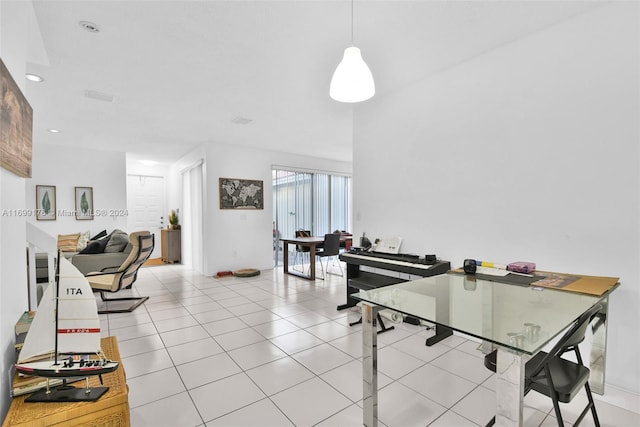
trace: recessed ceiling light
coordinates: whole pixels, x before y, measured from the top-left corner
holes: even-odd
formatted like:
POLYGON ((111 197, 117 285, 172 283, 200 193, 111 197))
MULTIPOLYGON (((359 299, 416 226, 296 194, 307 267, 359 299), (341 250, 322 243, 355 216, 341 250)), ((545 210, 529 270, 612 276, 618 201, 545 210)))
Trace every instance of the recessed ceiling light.
POLYGON ((97 33, 101 31, 98 25, 94 23, 87 21, 81 21, 80 20, 79 25, 86 30, 93 33, 97 33))
POLYGON ((48 131, 51 133, 60 133, 61 131, 57 129, 49 129, 48 131))
POLYGON ((34 74, 28 73, 27 72, 25 76, 27 80, 35 82, 42 82, 45 80, 42 77, 34 74))
POLYGON ((140 163, 147 166, 153 166, 157 164, 158 162, 151 160, 140 160, 140 163))

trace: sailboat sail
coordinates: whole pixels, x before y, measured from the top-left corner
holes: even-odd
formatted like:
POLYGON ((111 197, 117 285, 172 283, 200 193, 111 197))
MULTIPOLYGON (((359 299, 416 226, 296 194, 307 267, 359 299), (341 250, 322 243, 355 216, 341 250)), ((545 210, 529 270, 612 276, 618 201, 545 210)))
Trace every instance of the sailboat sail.
POLYGON ((50 285, 46 289, 20 353, 18 363, 23 363, 53 354, 55 347, 55 334, 58 333, 58 353, 75 353, 92 354, 101 352, 100 339, 100 323, 97 311, 97 304, 91 288, 87 280, 77 268, 64 258, 60 256, 60 269, 58 279, 58 328, 56 332, 56 304, 55 285, 50 285))
POLYGON ((36 359, 41 358, 47 355, 53 355, 55 344, 55 285, 49 284, 43 294, 42 298, 28 332, 18 358, 18 363, 21 363, 36 359))

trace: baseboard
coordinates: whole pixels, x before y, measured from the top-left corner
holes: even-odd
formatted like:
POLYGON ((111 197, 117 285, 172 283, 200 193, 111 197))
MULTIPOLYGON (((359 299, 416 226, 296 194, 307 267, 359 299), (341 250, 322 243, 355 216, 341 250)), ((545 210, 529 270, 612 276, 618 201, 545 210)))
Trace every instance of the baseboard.
POLYGON ((627 410, 640 415, 640 395, 630 391, 623 389, 611 384, 605 383, 605 395, 592 394, 596 401, 601 401, 627 410))

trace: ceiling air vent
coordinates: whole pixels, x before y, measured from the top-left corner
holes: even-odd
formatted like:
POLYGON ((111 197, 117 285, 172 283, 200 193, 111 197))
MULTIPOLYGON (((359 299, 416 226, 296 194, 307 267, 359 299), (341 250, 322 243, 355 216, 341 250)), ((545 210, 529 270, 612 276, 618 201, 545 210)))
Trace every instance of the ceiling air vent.
POLYGON ((233 123, 238 124, 245 125, 253 121, 254 120, 250 119, 244 117, 238 116, 239 117, 235 117, 232 121, 233 123))
POLYGON ((85 97, 97 100, 108 102, 113 102, 114 100, 114 96, 109 94, 103 93, 97 91, 89 90, 85 90, 85 97))

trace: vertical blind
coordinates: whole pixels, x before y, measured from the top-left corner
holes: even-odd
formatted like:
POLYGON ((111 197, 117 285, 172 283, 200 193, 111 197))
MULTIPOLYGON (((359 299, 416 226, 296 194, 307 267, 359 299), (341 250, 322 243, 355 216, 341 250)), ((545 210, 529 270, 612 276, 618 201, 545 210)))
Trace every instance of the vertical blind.
MULTIPOLYGON (((351 225, 350 203, 351 185, 351 178, 347 176, 331 175, 326 173, 302 172, 278 169, 272 169, 272 175, 273 195, 274 251, 278 249, 279 245, 278 239, 282 237, 294 237, 296 229, 310 230, 312 235, 321 236, 336 230, 350 231, 351 225)), ((278 265, 277 251, 275 259, 278 265)))

